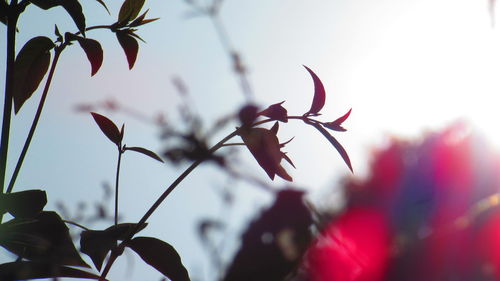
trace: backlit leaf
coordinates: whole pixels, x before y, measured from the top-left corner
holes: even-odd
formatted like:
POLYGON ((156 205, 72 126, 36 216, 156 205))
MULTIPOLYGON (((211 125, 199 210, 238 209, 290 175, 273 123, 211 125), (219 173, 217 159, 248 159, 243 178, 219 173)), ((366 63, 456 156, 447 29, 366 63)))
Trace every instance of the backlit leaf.
POLYGON ((97 275, 73 268, 49 263, 26 261, 17 261, 8 263, 0 264, 0 280, 22 280, 46 278, 66 277, 92 279, 100 279, 97 275))
POLYGON ((126 55, 129 67, 129 69, 132 69, 134 65, 136 60, 139 47, 137 40, 127 31, 126 31, 121 30, 116 32, 116 35, 119 42, 126 55))
MULTIPOLYGON (((132 223, 121 223, 123 224, 114 225, 104 230, 92 230, 82 231, 80 241, 81 252, 87 254, 92 260, 98 271, 100 271, 104 260, 110 250, 116 246, 118 240, 124 240, 129 232, 135 228, 136 224, 132 223)), ((148 224, 146 224, 137 231, 141 230, 148 224)))
MULTIPOLYGON (((284 154, 280 150, 281 147, 274 131, 263 128, 248 128, 240 131, 240 136, 247 147, 258 163, 273 181, 276 174, 285 180, 292 181, 292 178, 280 164, 284 154)), ((276 131, 278 127, 275 125, 273 130, 276 131)))
POLYGON ((93 118, 98 125, 101 130, 108 138, 109 139, 118 146, 120 146, 122 140, 122 136, 120 132, 117 127, 111 120, 104 116, 94 112, 91 112, 93 118))
POLYGON ((352 110, 351 108, 348 112, 334 121, 332 122, 325 123, 325 127, 336 131, 346 131, 346 130, 343 126, 342 128, 342 123, 348 118, 352 110))
POLYGON ((30 219, 16 218, 4 223, 0 225, 0 245, 11 252, 21 257, 29 260, 66 265, 89 267, 81 258, 74 246, 67 227, 57 213, 44 211, 40 213, 35 217, 30 219))
POLYGON ((101 46, 99 42, 95 40, 78 36, 77 35, 77 40, 84 51, 85 52, 88 59, 91 64, 91 76, 95 75, 100 68, 102 64, 103 60, 103 51, 101 46))
POLYGON ((50 51, 55 45, 49 38, 40 36, 31 39, 25 44, 18 54, 15 61, 13 84, 13 98, 15 109, 15 113, 17 114, 22 106, 32 95, 37 88, 48 70, 50 62, 50 51))
POLYGON ((275 120, 283 122, 288 122, 287 111, 282 105, 284 102, 277 103, 270 106, 264 110, 257 114, 260 115, 265 116, 270 118, 273 120, 275 120))
POLYGON ((313 126, 324 135, 327 139, 335 148, 341 156, 348 167, 351 171, 352 173, 353 171, 350 159, 347 153, 340 143, 327 131, 320 125, 316 123, 311 123, 312 127, 313 126))
POLYGON ((163 163, 164 161, 155 153, 147 149, 140 147, 125 147, 125 150, 129 150, 144 154, 154 159, 163 163))
POLYGON ((79 31, 85 36, 85 29, 86 25, 85 21, 85 17, 82 10, 82 6, 80 4, 77 0, 28 0, 32 3, 41 8, 45 10, 58 6, 62 6, 68 13, 72 18, 76 25, 79 31))
POLYGON ((127 245, 129 247, 133 250, 147 263, 163 274, 172 281, 189 281, 190 279, 187 271, 183 264, 179 255, 175 249, 169 244, 156 238, 148 237, 136 237, 130 241, 127 245))
POLYGON ((47 199, 45 191, 41 190, 26 190, 28 191, 23 191, 6 194, 0 194, 0 214, 4 214, 5 212, 9 212, 13 216, 17 218, 29 218, 33 217, 43 210, 43 207, 47 204, 47 199))
POLYGON ((144 4, 145 0, 125 0, 120 9, 118 19, 118 23, 123 24, 125 24, 135 19, 138 15, 144 4))
POLYGON ((325 103, 326 97, 326 95, 324 87, 320 79, 319 78, 311 69, 304 65, 306 69, 310 74, 313 80, 314 84, 314 92, 313 101, 310 110, 305 114, 318 114, 319 112, 323 107, 325 103))

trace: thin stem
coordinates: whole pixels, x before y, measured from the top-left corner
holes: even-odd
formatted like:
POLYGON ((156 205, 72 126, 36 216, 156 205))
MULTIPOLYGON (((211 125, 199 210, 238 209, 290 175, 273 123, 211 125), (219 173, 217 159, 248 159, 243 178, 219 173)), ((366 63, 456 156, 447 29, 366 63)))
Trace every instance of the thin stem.
POLYGON ((233 146, 242 146, 246 144, 242 143, 226 143, 228 144, 223 144, 222 147, 233 146))
POLYGON ((16 29, 19 13, 13 10, 17 5, 17 0, 12 0, 10 4, 10 10, 8 11, 7 28, 7 54, 6 69, 5 92, 2 125, 2 129, 0 145, 0 193, 4 193, 4 187, 6 172, 8 148, 9 143, 10 127, 13 99, 13 80, 15 56, 15 51, 16 29))
POLYGON ((67 220, 61 220, 65 223, 73 225, 85 230, 89 231, 90 229, 80 224, 73 221, 67 220))
MULTIPOLYGON (((122 252, 126 244, 131 240, 133 236, 146 222, 149 218, 169 195, 194 169, 205 160, 201 159, 194 162, 174 181, 154 203, 148 210, 132 230, 128 234, 126 239, 121 242, 118 246, 116 251, 113 251, 101 275, 100 280, 105 280, 106 277, 114 262, 118 256, 118 253, 122 252)), ((208 152, 213 153, 223 146, 224 143, 238 134, 240 129, 236 129, 212 147, 208 152)))
POLYGON ((118 157, 116 174, 115 187, 115 205, 114 224, 117 225, 118 223, 118 212, 119 184, 119 177, 120 171, 121 159, 123 152, 123 151, 119 146, 118 148, 118 157))
POLYGON ((65 46, 55 47, 55 54, 52 63, 44 88, 40 101, 29 132, 24 144, 23 148, 19 157, 13 174, 10 180, 6 193, 10 193, 15 185, 15 182, 19 173, 28 150, 38 124, 48 93, 58 61, 61 54, 65 46))

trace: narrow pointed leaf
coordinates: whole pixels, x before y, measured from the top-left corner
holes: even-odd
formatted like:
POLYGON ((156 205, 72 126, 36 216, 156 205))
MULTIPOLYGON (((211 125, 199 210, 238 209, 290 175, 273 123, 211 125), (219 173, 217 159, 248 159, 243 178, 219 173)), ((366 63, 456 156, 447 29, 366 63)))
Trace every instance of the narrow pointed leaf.
POLYGON ((79 31, 85 36, 85 29, 86 25, 85 21, 85 17, 82 10, 82 7, 78 1, 79 0, 28 0, 32 3, 41 8, 45 10, 58 6, 62 6, 68 13, 72 18, 76 25, 79 31))
POLYGON ((111 15, 109 10, 104 1, 102 0, 96 0, 97 2, 103 6, 109 15, 111 15))
POLYGON ((130 241, 127 245, 129 247, 133 250, 147 263, 163 274, 172 281, 189 281, 190 279, 186 269, 182 263, 181 258, 173 246, 167 243, 158 239, 150 237, 136 237, 130 241))
POLYGON ((99 276, 92 273, 69 267, 49 263, 26 261, 17 261, 8 263, 0 264, 0 280, 22 280, 46 278, 68 277, 73 278, 95 279, 99 279, 99 276))
POLYGON ((108 138, 109 139, 118 146, 120 146, 122 138, 122 136, 120 132, 117 127, 111 120, 104 116, 94 112, 91 112, 93 118, 98 125, 101 130, 108 138))
POLYGON ((140 147, 125 147, 125 150, 129 150, 144 154, 154 159, 163 163, 165 162, 155 153, 147 149, 140 147))
POLYGON ((0 246, 21 257, 30 260, 35 261, 77 266, 89 267, 81 258, 73 243, 69 234, 69 230, 57 213, 44 211, 40 213, 35 217, 31 219, 16 218, 4 223, 0 225, 0 246))
POLYGON ((15 68, 13 82, 13 98, 15 109, 15 113, 17 114, 22 106, 32 95, 37 88, 48 70, 50 62, 50 51, 55 45, 49 38, 40 36, 38 37, 34 37, 25 44, 18 54, 15 61, 15 68))
POLYGON ((320 79, 319 78, 311 69, 304 65, 306 69, 310 74, 313 80, 314 84, 314 92, 313 101, 310 110, 305 114, 318 114, 319 112, 323 107, 325 103, 326 97, 326 95, 324 87, 320 79))
POLYGON ((346 131, 346 129, 342 127, 342 123, 348 118, 352 110, 351 108, 348 112, 334 121, 332 122, 325 123, 325 127, 336 131, 346 131))
POLYGON ((0 194, 0 214, 5 214, 3 213, 8 212, 16 218, 31 218, 35 216, 42 211, 47 202, 46 192, 42 190, 26 190, 28 191, 23 191, 6 194, 0 194))
POLYGON ((133 26, 135 26, 135 27, 144 25, 155 21, 161 19, 159 18, 153 18, 151 19, 145 19, 133 26))
POLYGON ((99 42, 95 40, 78 36, 77 35, 77 40, 84 51, 91 65, 91 76, 95 75, 100 68, 102 64, 103 60, 103 51, 101 46, 99 42))
POLYGON ((130 32, 124 31, 117 31, 116 34, 118 41, 125 53, 129 67, 129 69, 132 69, 134 65, 136 60, 139 47, 137 40, 128 33, 130 32))
POLYGON ((341 156, 348 167, 351 171, 352 172, 354 171, 353 170, 350 159, 347 153, 341 144, 320 125, 316 123, 312 123, 311 125, 315 127, 319 132, 323 134, 328 141, 332 144, 341 156))
POLYGON ((138 15, 144 4, 145 0, 125 0, 120 9, 118 19, 118 23, 125 24, 126 24, 130 21, 134 20, 138 15))

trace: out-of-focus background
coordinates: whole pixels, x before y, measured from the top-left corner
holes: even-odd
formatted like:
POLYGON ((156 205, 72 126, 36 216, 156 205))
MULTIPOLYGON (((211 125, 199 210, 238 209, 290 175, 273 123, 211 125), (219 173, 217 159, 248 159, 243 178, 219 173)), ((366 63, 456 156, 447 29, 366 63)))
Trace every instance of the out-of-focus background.
MULTIPOLYGON (((500 134, 497 127, 500 59, 500 32, 494 25, 494 7, 486 0, 422 0, 248 1, 226 0, 221 7, 219 19, 233 48, 241 55, 256 102, 263 107, 282 101, 290 114, 301 115, 309 109, 313 92, 313 83, 303 64, 313 69, 323 82, 327 92, 327 101, 320 120, 332 121, 352 108, 352 114, 345 124, 348 132, 335 134, 349 153, 356 177, 366 177, 372 149, 387 144, 388 136, 419 138, 424 132, 442 129, 457 120, 466 120, 496 148, 500 145, 500 134)), ((82 50, 76 45, 67 49, 62 55, 40 124, 16 186, 16 190, 41 188, 47 191, 50 209, 57 209, 62 202, 70 214, 76 213, 80 202, 85 202, 85 212, 91 212, 104 195, 103 185, 113 184, 116 161, 116 148, 101 133, 89 114, 75 109, 82 104, 98 105, 110 100, 153 119, 162 114, 171 125, 180 124, 179 109, 184 102, 171 81, 181 79, 187 87, 190 108, 200 116, 207 127, 219 119, 236 112, 246 101, 232 67, 231 59, 212 22, 207 17, 193 16, 191 6, 182 1, 146 1, 144 10, 150 8, 148 16, 161 19, 139 29, 138 33, 148 44, 141 43, 136 66, 129 71, 125 56, 114 35, 106 31, 88 32, 87 36, 100 41, 104 50, 104 65, 94 77, 90 77, 90 66, 82 50)), ((232 180, 214 165, 205 164, 190 175, 152 217, 142 234, 161 238, 175 246, 194 280, 214 280, 218 273, 198 236, 198 224, 205 219, 222 221, 225 226, 222 231, 214 233, 213 238, 220 245, 222 260, 228 262, 237 246, 240 232, 258 210, 270 202, 270 194, 251 185, 232 180), (222 200, 221 194, 229 191, 232 197, 229 205, 222 200)), ((280 141, 295 137, 285 148, 297 167, 287 169, 294 179, 293 186, 307 190, 309 200, 324 208, 340 209, 344 203, 342 192, 334 187, 350 172, 339 155, 321 135, 300 123, 291 121, 279 129, 280 141)), ((120 196, 120 222, 136 222, 163 191, 182 171, 184 166, 164 165, 138 154, 126 153, 122 164, 120 196)), ((54 22, 63 32, 76 30, 70 17, 59 7, 44 12, 31 4, 20 19, 17 49, 33 36, 42 35, 53 38, 54 22)), ((158 127, 122 110, 111 111, 102 106, 98 111, 126 128, 124 141, 127 145, 147 147, 160 153, 165 150, 158 127)), ((131 251, 118 260, 110 275, 111 280, 160 280, 160 274, 140 261, 131 251)), ((34 114, 40 92, 36 92, 14 119, 8 171, 10 175, 34 114)), ((121 3, 108 1, 111 17, 95 2, 87 0, 84 4, 88 26, 114 23, 121 3)), ((238 168, 277 188, 290 185, 280 179, 271 182, 245 148, 237 152, 244 160, 238 168)), ((218 134, 222 136, 234 128, 235 122, 218 134)), ((108 213, 113 211, 112 200, 107 200, 108 213)), ((6 38, 6 27, 1 27, 0 38, 6 38)), ((101 222, 92 227, 105 228, 108 222, 101 222)), ((3 253, 3 261, 12 257, 7 253, 3 253)), ((0 53, 5 53, 5 44, 1 44, 0 53)), ((1 67, 6 67, 3 55, 1 67)))

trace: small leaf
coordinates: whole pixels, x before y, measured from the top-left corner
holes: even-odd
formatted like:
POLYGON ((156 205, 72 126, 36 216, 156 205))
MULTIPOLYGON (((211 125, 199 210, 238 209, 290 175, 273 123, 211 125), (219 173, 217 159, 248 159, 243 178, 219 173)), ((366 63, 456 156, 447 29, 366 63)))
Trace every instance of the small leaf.
POLYGON ((130 21, 135 19, 144 5, 145 0, 125 0, 120 9, 118 19, 118 23, 121 24, 125 24, 125 25, 130 21))
POLYGON ((169 244, 156 238, 148 237, 136 237, 130 241, 127 245, 129 247, 133 250, 147 263, 173 281, 189 281, 190 279, 187 271, 183 264, 179 255, 175 249, 169 244))
POLYGON ((144 154, 154 159, 163 163, 165 163, 164 162, 158 155, 151 151, 147 149, 140 147, 125 147, 125 150, 129 150, 144 154))
POLYGON ((139 47, 138 43, 136 39, 130 35, 130 32, 121 30, 120 30, 115 33, 120 44, 126 55, 129 67, 129 69, 132 69, 134 65, 136 60, 139 47))
POLYGON ((32 3, 41 8, 45 10, 58 6, 62 6, 68 13, 72 18, 76 25, 79 31, 85 36, 85 29, 86 25, 85 21, 85 17, 82 10, 82 6, 80 4, 77 0, 28 0, 32 3))
POLYGON ((109 15, 111 15, 109 10, 104 1, 102 0, 96 0, 97 2, 103 6, 109 15))
POLYGON ((26 190, 28 191, 23 191, 6 194, 0 194, 0 214, 5 214, 3 213, 8 212, 16 218, 31 218, 35 216, 42 211, 47 202, 46 192, 42 190, 26 190))
POLYGON ((49 67, 51 54, 49 52, 55 45, 49 38, 40 36, 31 39, 25 44, 18 54, 15 61, 15 68, 13 82, 13 98, 15 109, 15 113, 17 114, 24 103, 31 97, 33 93, 38 87, 49 67))
POLYGON ((325 127, 336 131, 346 131, 346 129, 341 126, 344 121, 348 118, 352 110, 351 108, 347 113, 335 120, 336 121, 325 123, 324 125, 325 127))
POLYGON ((104 116, 94 112, 91 112, 92 115, 95 121, 98 125, 101 130, 108 138, 109 139, 118 146, 120 146, 122 140, 122 136, 120 132, 117 127, 111 120, 104 116))
POLYGON ((264 128, 248 128, 240 131, 240 136, 247 147, 258 163, 264 170, 273 181, 276 174, 287 181, 292 181, 292 178, 280 164, 284 154, 280 150, 281 147, 275 133, 278 127, 275 124, 272 131, 264 128))
POLYGON ((95 75, 100 68, 102 64, 103 60, 103 51, 101 46, 99 42, 95 40, 78 36, 77 40, 82 48, 86 54, 88 59, 91 64, 91 76, 95 75))
POLYGON ((25 280, 30 279, 51 278, 64 277, 77 278, 94 279, 98 280, 100 277, 94 274, 73 268, 49 263, 26 261, 17 261, 8 263, 0 264, 0 280, 25 280))
POLYGON ((306 115, 311 114, 318 114, 318 113, 323 107, 325 103, 326 97, 326 95, 324 87, 320 79, 319 78, 311 69, 304 65, 306 69, 310 74, 313 80, 314 84, 314 95, 312 104, 310 109, 306 114, 306 115))
POLYGON ((285 102, 283 100, 282 102, 274 104, 270 106, 264 110, 257 114, 260 115, 265 116, 270 118, 273 120, 275 120, 283 122, 288 122, 287 110, 281 105, 285 102))
MULTIPOLYGON (((131 223, 121 223, 123 224, 114 225, 104 230, 92 230, 82 231, 80 241, 81 252, 87 254, 92 260, 98 271, 100 271, 104 260, 110 250, 116 246, 118 240, 124 240, 129 233, 129 232, 133 230, 137 224, 131 223)), ((138 232, 145 228, 147 224, 145 224, 136 231, 138 232)))
POLYGON ((69 265, 89 267, 81 258, 74 246, 67 227, 57 213, 44 211, 40 213, 33 219, 28 219, 16 218, 4 223, 0 225, 0 245, 6 249, 22 258, 28 259, 34 261, 54 263, 64 265, 69 265))
POLYGON ((351 164, 350 159, 347 153, 340 143, 331 135, 320 125, 317 123, 311 123, 311 125, 315 127, 318 131, 320 131, 335 148, 341 156, 348 167, 351 171, 353 174, 353 169, 351 164))

